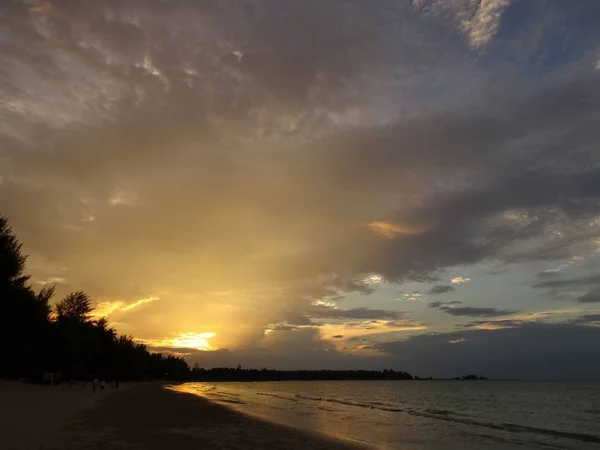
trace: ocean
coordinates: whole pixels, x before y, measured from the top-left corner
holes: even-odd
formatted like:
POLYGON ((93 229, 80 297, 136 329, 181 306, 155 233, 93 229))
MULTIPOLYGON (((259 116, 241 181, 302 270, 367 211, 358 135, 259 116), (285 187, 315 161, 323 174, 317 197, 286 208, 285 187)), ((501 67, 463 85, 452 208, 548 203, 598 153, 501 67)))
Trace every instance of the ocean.
POLYGON ((270 421, 368 445, 374 448, 411 450, 416 449, 600 449, 600 382, 538 381, 486 381, 322 381, 231 383, 188 383, 176 386, 176 390, 190 392, 245 413, 270 421))

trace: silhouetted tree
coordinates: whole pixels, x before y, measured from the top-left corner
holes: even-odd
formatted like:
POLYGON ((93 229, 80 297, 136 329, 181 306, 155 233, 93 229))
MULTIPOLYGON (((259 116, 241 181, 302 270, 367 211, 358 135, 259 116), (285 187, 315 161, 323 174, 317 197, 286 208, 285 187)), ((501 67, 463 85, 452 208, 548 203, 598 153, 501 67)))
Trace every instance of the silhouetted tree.
POLYGON ((92 301, 84 291, 78 291, 68 295, 57 303, 54 310, 56 314, 52 318, 50 303, 55 291, 54 286, 46 285, 36 294, 28 284, 29 277, 24 273, 26 257, 22 252, 22 245, 10 227, 6 218, 0 216, 0 339, 4 345, 0 371, 0 377, 26 377, 32 379, 41 378, 44 371, 61 372, 65 377, 84 378, 98 377, 107 378, 116 376, 124 380, 155 379, 159 378, 176 379, 185 379, 190 369, 182 358, 150 353, 144 345, 135 342, 131 336, 118 336, 106 318, 93 319, 92 301))
POLYGON ((36 295, 36 299, 40 307, 43 311, 45 316, 49 321, 51 310, 50 303, 49 303, 54 294, 55 290, 55 285, 45 284, 42 288, 38 294, 36 295))
POLYGON ((5 294, 10 290, 21 289, 25 289, 25 284, 30 277, 23 275, 26 256, 22 254, 22 245, 14 234, 5 217, 0 216, 0 293, 5 294))
POLYGON ((379 371, 373 370, 292 370, 286 371, 282 370, 262 369, 244 369, 239 366, 235 368, 226 368, 228 367, 206 369, 200 368, 197 364, 190 372, 189 379, 199 381, 277 381, 300 380, 409 380, 415 379, 412 375, 406 372, 390 370, 379 371))
POLYGON ((23 273, 27 256, 22 253, 22 245, 14 234, 5 217, 0 216, 0 340, 3 344, 2 365, 6 367, 0 372, 0 376, 28 376, 35 372, 40 362, 40 353, 39 344, 46 341, 48 330, 48 318, 49 312, 48 299, 51 294, 51 287, 36 295, 28 284, 29 277, 23 273))
POLYGON ((90 319, 90 315, 93 310, 89 296, 82 291, 77 291, 66 296, 66 297, 56 304, 55 308, 58 318, 68 318, 82 322, 86 322, 90 319))

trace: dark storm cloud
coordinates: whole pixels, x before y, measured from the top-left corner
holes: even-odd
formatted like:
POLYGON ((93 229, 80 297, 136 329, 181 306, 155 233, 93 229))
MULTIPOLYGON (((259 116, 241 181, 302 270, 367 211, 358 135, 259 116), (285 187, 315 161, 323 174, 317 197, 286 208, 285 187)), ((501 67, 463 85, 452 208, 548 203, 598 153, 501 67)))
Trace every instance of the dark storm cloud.
MULTIPOLYGON (((198 304, 222 304, 222 315, 236 325, 241 314, 257 329, 285 320, 294 325, 311 325, 311 319, 397 319, 399 312, 362 308, 339 310, 311 307, 312 300, 351 291, 370 292, 364 277, 376 273, 387 281, 432 280, 447 267, 490 259, 503 263, 565 258, 586 250, 600 233, 593 220, 600 212, 600 159, 595 144, 600 138, 600 86, 591 55, 548 69, 543 79, 533 79, 503 62, 483 64, 472 58, 478 33, 455 30, 457 14, 421 17, 423 11, 410 2, 383 1, 197 2, 128 1, 82 2, 73 0, 38 3, 11 1, 2 12, 6 22, 0 42, 1 92, 4 105, 0 111, 0 204, 31 255, 47 269, 66 266, 61 277, 99 297, 134 297, 139 291, 181 291, 161 313, 196 303, 177 299, 195 294, 198 304), (391 231, 383 235, 367 225, 375 221, 389 223, 391 231), (230 290, 227 301, 216 302, 211 295, 230 290), (249 304, 259 313, 245 312, 249 304)), ((480 317, 508 314, 500 308, 440 308, 449 314, 480 317)), ((504 55, 513 44, 494 43, 494 54, 504 55)), ((537 44, 523 50, 529 58, 537 55, 537 44)), ((551 22, 539 25, 541 35, 552 30, 551 22)))
MULTIPOLYGON (((493 329, 507 327, 515 327, 530 323, 548 323, 548 320, 557 321, 562 317, 563 322, 565 320, 565 316, 569 315, 570 311, 562 311, 545 311, 520 314, 517 318, 507 319, 481 320, 475 320, 454 326, 458 329, 463 328, 474 328, 493 329)), ((573 323, 568 321, 564 323, 573 323)))
POLYGON ((431 294, 441 294, 449 292, 456 290, 453 286, 449 285, 436 285, 428 292, 431 294))
MULTIPOLYGON (((416 327, 420 325, 422 325, 421 324, 411 319, 406 319, 402 320, 394 320, 386 322, 384 326, 387 328, 395 328, 412 327, 416 327)), ((373 321, 371 322, 375 322, 377 321, 373 321)))
POLYGON ((286 316, 286 317, 285 321, 290 324, 293 325, 312 325, 314 324, 310 318, 304 315, 294 312, 293 314, 286 316))
POLYGON ((487 327, 495 327, 499 328, 510 327, 515 327, 519 326, 523 324, 523 320, 501 319, 499 320, 488 321, 484 320, 470 321, 464 324, 457 325, 455 328, 475 328, 484 326, 487 327))
POLYGON ((324 306, 318 306, 311 309, 309 314, 313 317, 317 318, 346 319, 344 318, 355 319, 396 319, 403 316, 403 312, 386 310, 373 309, 365 308, 365 307, 349 309, 348 310, 336 309, 324 306))
POLYGON ((505 316, 519 312, 515 310, 503 310, 495 308, 471 307, 458 307, 446 304, 442 304, 438 306, 433 306, 430 302, 430 307, 436 308, 449 314, 455 316, 478 317, 496 317, 505 316))
MULTIPOLYGON (((366 320, 371 319, 384 319, 393 320, 398 319, 404 316, 404 312, 387 310, 365 308, 365 307, 349 309, 339 309, 323 305, 310 305, 310 306, 297 309, 299 315, 291 316, 285 319, 289 323, 295 325, 310 325, 315 323, 310 319, 317 319, 321 321, 352 319, 361 319, 366 320)), ((378 322, 375 320, 372 322, 378 322)))
POLYGON ((594 289, 578 297, 577 300, 578 303, 600 303, 600 289, 594 289))
POLYGON ((451 306, 462 304, 462 302, 460 301, 446 301, 448 302, 442 301, 432 301, 434 302, 430 302, 428 306, 432 308, 453 307, 451 306))
POLYGON ((275 331, 289 331, 298 329, 298 327, 290 325, 281 324, 277 324, 268 328, 270 329, 268 330, 275 331))
POLYGON ((560 273, 555 270, 551 270, 553 271, 545 271, 537 273, 536 276, 539 279, 544 280, 553 279, 559 277, 560 277, 560 273))
POLYGON ((429 302, 429 308, 438 309, 454 316, 477 317, 497 317, 509 315, 518 312, 514 310, 503 310, 495 308, 472 307, 466 306, 456 306, 463 303, 460 301, 451 301, 447 302, 439 301, 429 302))
POLYGON ((514 328, 495 330, 473 330, 442 334, 427 334, 411 337, 404 341, 380 344, 379 348, 396 358, 402 369, 425 376, 459 376, 466 373, 479 373, 494 378, 573 379, 597 379, 600 375, 600 347, 596 344, 600 338, 600 327, 585 326, 570 324, 552 324, 530 323, 514 328), (436 358, 424 359, 422 354, 435 354, 436 358))
POLYGON ((531 286, 535 288, 556 289, 566 288, 583 287, 587 287, 596 285, 600 284, 600 275, 592 275, 588 276, 575 278, 561 279, 553 279, 545 281, 537 282, 531 286))
POLYGON ((582 315, 577 318, 572 320, 571 322, 572 324, 587 325, 600 325, 600 314, 596 313, 597 314, 586 314, 582 315))
POLYGON ((558 296, 574 291, 580 291, 584 290, 588 292, 579 295, 575 298, 577 302, 582 304, 591 303, 596 303, 600 302, 600 276, 596 275, 588 275, 588 276, 572 278, 552 278, 538 282, 531 286, 535 288, 548 289, 549 295, 558 296))

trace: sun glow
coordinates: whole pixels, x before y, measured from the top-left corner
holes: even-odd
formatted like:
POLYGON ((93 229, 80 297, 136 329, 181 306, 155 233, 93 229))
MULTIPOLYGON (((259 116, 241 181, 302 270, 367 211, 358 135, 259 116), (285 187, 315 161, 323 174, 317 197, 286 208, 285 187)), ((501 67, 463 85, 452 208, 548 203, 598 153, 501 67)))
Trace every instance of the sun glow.
POLYGON ((161 339, 138 339, 139 342, 154 348, 166 348, 191 349, 203 351, 208 351, 215 349, 210 345, 209 340, 217 334, 210 332, 205 333, 185 332, 181 332, 174 337, 161 339))
POLYGON ((172 345, 175 347, 179 347, 192 348, 200 350, 211 350, 211 347, 208 341, 211 338, 215 336, 215 333, 197 333, 190 332, 186 333, 182 333, 179 337, 172 339, 172 345))

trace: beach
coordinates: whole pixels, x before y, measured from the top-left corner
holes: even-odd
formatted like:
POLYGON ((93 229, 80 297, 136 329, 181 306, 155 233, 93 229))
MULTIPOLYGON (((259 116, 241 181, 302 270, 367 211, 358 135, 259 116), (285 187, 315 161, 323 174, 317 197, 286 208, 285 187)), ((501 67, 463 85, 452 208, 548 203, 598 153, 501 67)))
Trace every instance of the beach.
POLYGON ((252 449, 350 449, 359 447, 351 443, 340 442, 293 428, 277 425, 248 416, 190 394, 174 392, 157 383, 148 383, 131 385, 115 393, 107 392, 92 394, 91 387, 39 386, 13 382, 0 384, 0 393, 3 400, 0 412, 0 449, 13 450, 124 449, 233 449, 237 448, 252 449))
POLYGON ((92 408, 107 398, 111 395, 110 389, 105 389, 101 392, 92 393, 91 383, 79 383, 69 387, 66 383, 55 386, 40 385, 10 381, 0 381, 0 448, 4 450, 25 450, 36 449, 54 437, 61 428, 73 417, 79 412, 92 408))
POLYGON ((599 384, 590 382, 409 382, 324 382, 220 383, 126 383, 116 392, 107 389, 93 393, 89 382, 85 388, 78 385, 45 386, 14 382, 0 382, 0 450, 149 449, 338 449, 367 448, 414 450, 442 450, 447 448, 500 450, 564 448, 575 450, 590 450, 597 447, 600 437, 597 430, 599 384))

